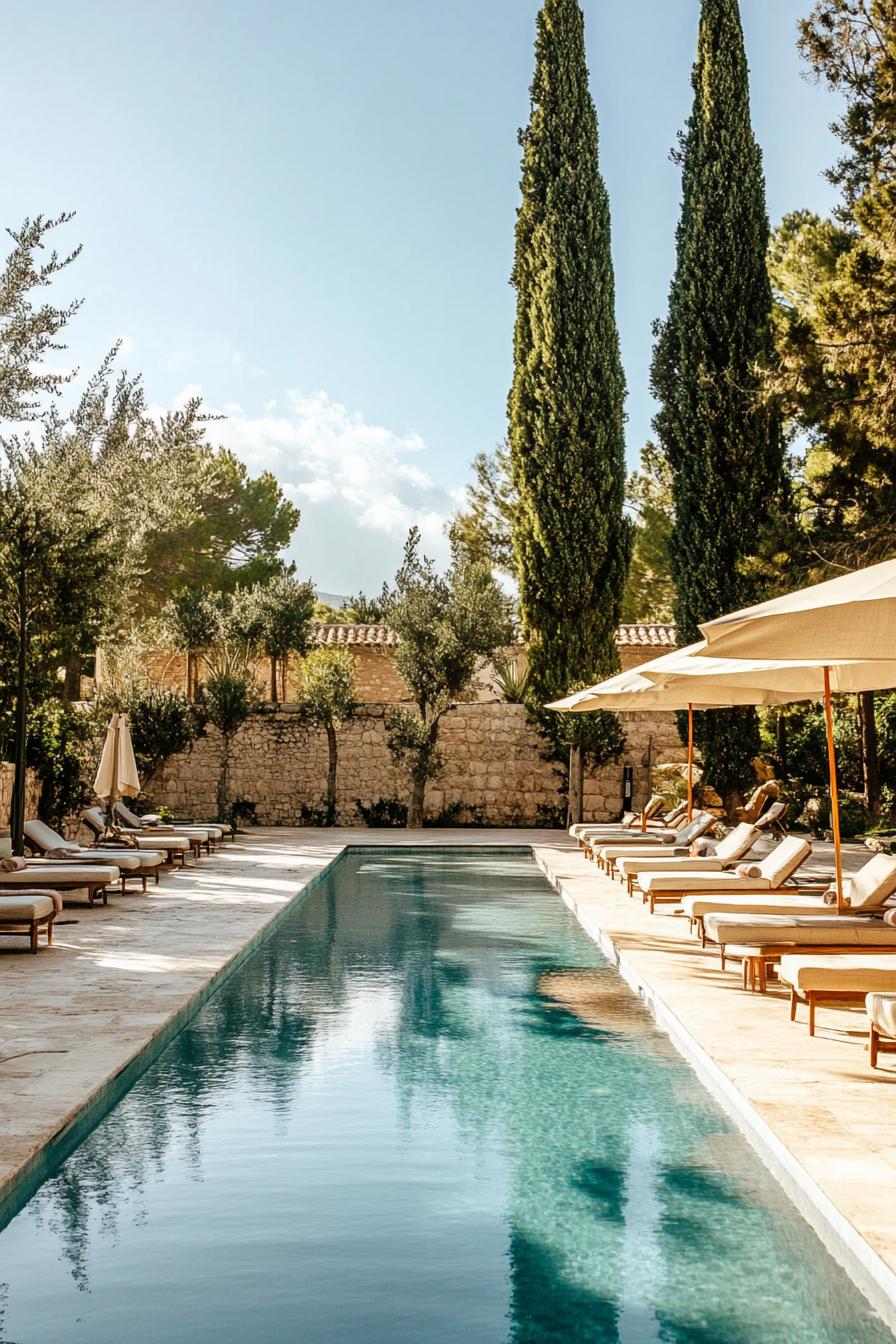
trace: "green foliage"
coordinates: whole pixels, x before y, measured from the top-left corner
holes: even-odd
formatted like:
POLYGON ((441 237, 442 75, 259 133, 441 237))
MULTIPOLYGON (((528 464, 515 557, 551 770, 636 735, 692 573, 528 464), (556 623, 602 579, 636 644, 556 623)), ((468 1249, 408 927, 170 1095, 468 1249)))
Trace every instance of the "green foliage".
POLYGON ((509 445, 505 443, 498 446, 493 454, 479 453, 473 461, 473 481, 466 486, 466 507, 455 514, 450 523, 448 531, 452 543, 463 549, 473 558, 506 575, 515 577, 516 569, 513 545, 513 531, 518 503, 518 496, 513 477, 509 445))
POLYGON ((472 688, 478 662, 493 658, 496 650, 509 643, 512 636, 509 599, 500 591, 487 566, 455 548, 448 573, 439 575, 432 561, 419 554, 419 530, 411 529, 394 586, 382 589, 383 618, 400 636, 394 664, 416 703, 416 713, 403 708, 393 711, 387 723, 393 756, 405 766, 413 785, 409 810, 409 826, 422 825, 425 782, 439 772, 441 758, 438 749, 440 719, 453 702, 472 688))
MULTIPOLYGON (((513 538, 522 623, 529 643, 533 706, 611 674, 618 669, 615 635, 631 549, 631 523, 623 514, 625 478, 623 412, 625 389, 615 318, 609 206, 598 163, 597 121, 588 86, 582 13, 577 0, 546 0, 538 14, 529 126, 521 135, 523 160, 512 282, 517 293, 513 381, 508 404, 510 457, 518 501, 513 512, 513 538)), ((555 736, 558 716, 537 717, 555 736)))
POLYGON ((84 805, 89 796, 89 785, 84 777, 82 762, 84 727, 78 714, 66 702, 49 699, 31 709, 28 723, 27 764, 36 771, 41 783, 39 816, 54 827, 84 805))
POLYGON ((203 686, 203 707, 209 722, 221 732, 225 739, 233 736, 251 714, 255 687, 245 665, 235 659, 224 656, 217 660, 203 686))
POLYGON ((349 649, 337 647, 321 647, 312 651, 304 660, 301 671, 300 692, 303 708, 312 721, 324 727, 331 726, 338 730, 351 712, 354 699, 354 661, 349 649))
POLYGON ((184 588, 175 593, 164 607, 162 614, 164 631, 174 650, 195 654, 209 649, 220 639, 222 631, 222 611, 220 602, 212 595, 200 589, 184 588))
POLYGON ((340 616, 334 619, 357 624, 379 624, 383 622, 383 608, 380 599, 368 597, 362 592, 348 598, 346 606, 340 616))
POLYGON ((74 374, 49 370, 44 362, 66 348, 57 339, 80 306, 79 300, 61 308, 34 300, 34 293, 50 286, 79 253, 80 246, 62 258, 54 248, 44 257, 49 236, 53 230, 70 221, 74 215, 65 212, 54 218, 41 216, 25 220, 18 230, 8 230, 14 246, 0 273, 0 421, 20 421, 38 418, 43 398, 58 395, 74 374))
MULTIPOLYGON (((744 605, 756 597, 750 562, 760 549, 759 538, 782 487, 784 452, 778 413, 763 395, 759 368, 773 361, 772 298, 766 263, 768 230, 761 156, 750 125, 748 73, 737 0, 703 0, 693 84, 694 104, 681 143, 683 189, 676 262, 665 323, 658 324, 651 382, 660 407, 653 425, 671 470, 675 517, 671 536, 676 622, 682 643, 698 638, 698 623, 744 605)), ((708 780, 728 801, 747 781, 758 741, 754 711, 737 710, 701 715, 698 737, 708 780)))
POLYGON ((168 759, 186 749, 197 735, 199 725, 190 703, 184 695, 165 689, 138 690, 129 696, 125 708, 129 722, 136 761, 141 780, 145 784, 168 759))
POLYGON ((671 539, 674 522, 674 504, 672 476, 668 461, 654 443, 648 442, 642 451, 640 469, 629 476, 626 491, 628 504, 635 514, 634 547, 622 603, 621 619, 625 622, 671 622, 674 616, 675 585, 672 576, 671 539))
POLYGON ((356 805, 363 824, 372 828, 391 828, 404 827, 407 822, 408 810, 406 805, 398 800, 381 798, 367 807, 361 800, 356 800, 356 805))
POLYGON ((526 702, 529 685, 529 667, 526 661, 500 650, 493 659, 495 683, 507 703, 517 703, 521 704, 526 702))
POLYGON ((260 653, 269 658, 280 659, 293 652, 304 653, 307 646, 308 627, 313 615, 316 600, 313 583, 300 581, 290 574, 280 574, 247 589, 238 590, 233 596, 228 623, 231 631, 260 653))

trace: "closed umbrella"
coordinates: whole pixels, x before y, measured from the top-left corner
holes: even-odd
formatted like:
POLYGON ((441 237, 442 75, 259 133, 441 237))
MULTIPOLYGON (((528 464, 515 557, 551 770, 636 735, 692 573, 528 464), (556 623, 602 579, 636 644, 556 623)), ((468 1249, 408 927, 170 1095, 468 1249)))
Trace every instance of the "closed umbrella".
POLYGON ((831 660, 826 664, 804 659, 717 658, 709 656, 710 645, 706 642, 656 659, 639 669, 646 679, 679 691, 688 685, 693 686, 695 696, 704 694, 708 684, 737 687, 756 693, 755 704, 771 703, 759 695, 772 691, 784 700, 819 699, 824 701, 838 908, 841 913, 846 905, 843 896, 841 843, 835 748, 833 733, 832 694, 893 688, 896 684, 896 661, 851 659, 846 661, 831 660))
POLYGON ((140 791, 140 782, 127 719, 124 715, 116 712, 110 718, 99 765, 93 786, 96 796, 107 801, 110 815, 117 800, 124 796, 136 797, 140 791))
MULTIPOLYGON (((792 697, 780 694, 773 689, 763 690, 708 678, 699 684, 688 681, 681 685, 657 683, 647 673, 664 662, 667 655, 631 670, 619 673, 594 686, 549 704, 547 708, 566 713, 592 712, 601 709, 657 712, 686 710, 688 714, 688 821, 693 817, 694 709, 730 708, 737 705, 772 704, 787 703, 792 697)), ((694 649, 703 648, 701 644, 690 647, 694 649)), ((647 819, 642 818, 642 830, 647 819)))

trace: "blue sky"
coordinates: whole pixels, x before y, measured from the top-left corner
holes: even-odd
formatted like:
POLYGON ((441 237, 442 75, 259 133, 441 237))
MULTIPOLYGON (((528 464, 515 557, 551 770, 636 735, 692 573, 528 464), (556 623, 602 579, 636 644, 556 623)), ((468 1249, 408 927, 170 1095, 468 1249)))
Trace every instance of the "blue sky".
MULTIPOLYGON (((442 522, 456 505, 473 455, 501 440, 511 365, 513 293, 509 286, 519 169, 518 127, 527 121, 537 0, 343 0, 338 6, 311 0, 48 0, 6 11, 6 106, 24 110, 21 128, 5 145, 2 222, 11 226, 29 214, 77 210, 67 235, 85 249, 65 284, 87 300, 72 332, 72 353, 87 373, 117 336, 124 338, 123 364, 144 373, 151 402, 166 406, 196 389, 227 418, 214 431, 255 469, 271 468, 304 512, 293 550, 301 572, 329 591, 375 590, 394 569, 409 522, 420 521, 429 551, 443 558, 442 522)), ((667 155, 688 110, 699 0, 584 0, 591 85, 601 126, 601 164, 611 199, 619 326, 629 389, 627 440, 631 464, 649 431, 651 407, 647 383, 652 320, 664 312, 679 201, 679 174, 667 155)), ((751 73, 754 128, 764 149, 771 221, 795 207, 829 210, 834 196, 821 175, 837 151, 827 126, 838 110, 828 93, 803 79, 794 33, 811 0, 741 0, 751 73)))

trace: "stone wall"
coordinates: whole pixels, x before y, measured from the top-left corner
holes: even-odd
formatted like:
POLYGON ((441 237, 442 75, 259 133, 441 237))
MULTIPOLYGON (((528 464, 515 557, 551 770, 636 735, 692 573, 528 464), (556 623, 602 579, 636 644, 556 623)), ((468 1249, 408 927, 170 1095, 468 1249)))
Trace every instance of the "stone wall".
MULTIPOLYGON (((426 813, 433 817, 453 805, 477 809, 479 821, 498 826, 533 826, 545 821, 545 811, 559 806, 561 777, 541 756, 541 743, 521 705, 496 702, 461 705, 444 717, 440 741, 445 759, 444 773, 427 787, 426 813)), ((307 724, 294 705, 257 711, 234 738, 231 755, 230 798, 253 802, 260 824, 298 824, 304 808, 320 808, 325 796, 327 759, 326 734, 307 724)), ((357 800, 369 805, 382 798, 407 800, 407 778, 392 764, 386 743, 384 702, 361 705, 340 733, 337 802, 339 824, 358 823, 357 800)), ((649 754, 654 764, 685 759, 672 714, 622 714, 628 746, 622 761, 585 777, 585 814, 588 819, 607 820, 620 812, 624 763, 635 766, 635 799, 645 797, 649 754)), ((186 752, 172 759, 146 787, 154 802, 182 815, 213 815, 221 756, 221 739, 213 728, 186 752)))
MULTIPOLYGON (((8 828, 10 821, 10 813, 15 773, 15 766, 11 763, 0 762, 0 828, 8 828)), ((30 769, 26 771, 25 818, 36 817, 40 793, 40 784, 35 773, 30 769)))

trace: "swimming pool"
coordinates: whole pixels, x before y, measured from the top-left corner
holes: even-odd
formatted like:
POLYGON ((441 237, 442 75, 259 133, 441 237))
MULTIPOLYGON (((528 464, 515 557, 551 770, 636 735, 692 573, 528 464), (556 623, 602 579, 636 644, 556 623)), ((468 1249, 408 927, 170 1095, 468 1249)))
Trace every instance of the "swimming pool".
POLYGON ((0 1340, 5 1344, 235 1343, 370 1344, 748 1344, 876 1344, 893 1338, 792 1207, 760 1162, 524 855, 423 849, 348 855, 287 915, 0 1234, 0 1340))

